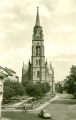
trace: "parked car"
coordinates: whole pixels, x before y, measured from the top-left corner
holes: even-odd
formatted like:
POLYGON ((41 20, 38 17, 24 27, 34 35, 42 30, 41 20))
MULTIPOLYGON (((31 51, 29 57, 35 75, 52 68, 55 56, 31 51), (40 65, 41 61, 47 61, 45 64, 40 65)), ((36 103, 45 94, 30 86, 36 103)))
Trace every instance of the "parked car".
POLYGON ((47 111, 49 110, 41 110, 38 114, 39 117, 46 118, 51 118, 51 114, 47 111))

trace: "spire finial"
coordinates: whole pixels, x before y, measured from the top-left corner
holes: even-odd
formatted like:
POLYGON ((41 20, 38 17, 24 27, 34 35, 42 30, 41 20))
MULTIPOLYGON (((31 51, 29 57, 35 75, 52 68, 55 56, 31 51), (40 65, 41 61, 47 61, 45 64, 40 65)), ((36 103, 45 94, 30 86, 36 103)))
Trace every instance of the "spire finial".
POLYGON ((39 15, 39 7, 37 7, 37 13, 36 18, 36 22, 35 26, 40 26, 40 22, 39 15))
POLYGON ((38 13, 39 8, 37 5, 37 11, 38 13))

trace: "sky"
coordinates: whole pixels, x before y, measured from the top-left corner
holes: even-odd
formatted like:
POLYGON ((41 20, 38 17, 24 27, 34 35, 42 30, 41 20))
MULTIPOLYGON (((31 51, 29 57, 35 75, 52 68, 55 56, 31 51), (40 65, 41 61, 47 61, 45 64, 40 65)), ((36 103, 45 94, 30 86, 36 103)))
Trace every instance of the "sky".
POLYGON ((40 23, 43 28, 44 39, 45 49, 45 58, 47 58, 48 63, 52 62, 52 66, 54 67, 55 79, 55 81, 61 81, 65 79, 68 74, 69 76, 69 72, 72 65, 76 65, 76 0, 0 0, 0 66, 10 68, 14 70, 21 79, 22 68, 23 62, 24 60, 25 64, 28 64, 29 58, 31 58, 31 52, 32 40, 33 28, 35 25, 36 18, 37 6, 39 7, 40 23))

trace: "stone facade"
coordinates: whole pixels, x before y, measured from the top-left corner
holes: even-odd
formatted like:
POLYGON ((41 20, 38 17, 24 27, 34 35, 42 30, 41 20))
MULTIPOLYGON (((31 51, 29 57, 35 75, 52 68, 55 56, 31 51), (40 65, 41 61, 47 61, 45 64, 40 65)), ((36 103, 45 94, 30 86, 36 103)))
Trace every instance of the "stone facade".
POLYGON ((25 66, 23 62, 22 75, 22 81, 24 77, 23 76, 27 74, 28 77, 29 75, 30 74, 30 79, 33 83, 40 82, 48 82, 50 84, 51 88, 51 93, 55 93, 55 85, 54 74, 54 70, 51 64, 51 62, 49 66, 46 59, 46 63, 45 60, 45 56, 44 47, 45 49, 44 45, 43 32, 42 26, 41 28, 40 23, 39 14, 38 7, 37 10, 36 23, 33 30, 32 41, 32 50, 31 63, 30 60, 28 64, 28 68, 26 71, 25 66), (28 71, 30 67, 30 73, 28 71))

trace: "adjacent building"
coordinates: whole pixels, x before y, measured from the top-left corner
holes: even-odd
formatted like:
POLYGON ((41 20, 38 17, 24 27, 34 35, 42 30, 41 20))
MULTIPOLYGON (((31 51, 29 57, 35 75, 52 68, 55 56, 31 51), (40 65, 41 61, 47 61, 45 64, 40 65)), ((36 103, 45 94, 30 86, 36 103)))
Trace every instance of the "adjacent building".
POLYGON ((6 77, 3 79, 7 79, 7 78, 13 81, 19 81, 19 78, 16 74, 16 72, 9 68, 5 67, 5 68, 1 66, 0 67, 0 73, 4 74, 6 77))
POLYGON ((0 72, 0 120, 1 120, 1 106, 3 98, 3 80, 5 76, 4 74, 0 72))
POLYGON ((28 69, 26 69, 26 67, 24 63, 23 62, 22 73, 22 81, 25 79, 31 80, 33 83, 40 82, 48 82, 50 84, 51 88, 51 92, 52 94, 55 93, 55 87, 54 72, 54 67, 53 69, 51 62, 50 65, 48 65, 47 60, 47 58, 45 62, 45 52, 44 39, 43 30, 40 24, 39 11, 37 7, 37 9, 36 22, 34 28, 33 28, 32 43, 32 51, 31 49, 32 53, 31 58, 31 63, 29 59, 28 65, 28 69))

